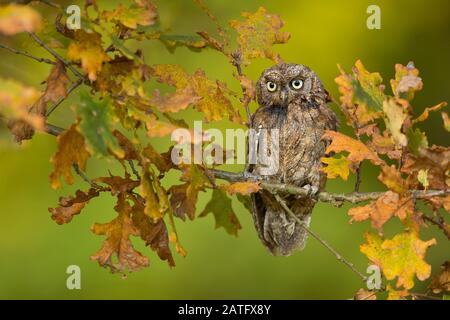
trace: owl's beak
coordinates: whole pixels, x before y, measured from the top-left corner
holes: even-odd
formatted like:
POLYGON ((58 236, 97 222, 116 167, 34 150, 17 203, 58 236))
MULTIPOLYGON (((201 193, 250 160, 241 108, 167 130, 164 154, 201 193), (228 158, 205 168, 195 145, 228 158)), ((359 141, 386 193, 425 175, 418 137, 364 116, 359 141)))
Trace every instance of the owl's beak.
POLYGON ((285 88, 281 90, 281 98, 283 105, 286 105, 288 101, 288 90, 285 88))

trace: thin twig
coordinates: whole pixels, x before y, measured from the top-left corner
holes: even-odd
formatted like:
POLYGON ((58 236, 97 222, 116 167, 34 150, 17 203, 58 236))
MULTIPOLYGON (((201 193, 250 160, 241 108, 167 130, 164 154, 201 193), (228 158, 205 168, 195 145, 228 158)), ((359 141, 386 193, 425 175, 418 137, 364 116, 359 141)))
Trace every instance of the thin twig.
POLYGON ((128 163, 133 173, 139 181, 140 180, 141 180, 139 173, 136 168, 133 161, 132 160, 128 160, 128 163))
POLYGON ((357 168, 356 171, 356 179, 355 183, 354 192, 359 192, 361 183, 361 163, 360 163, 357 168))
POLYGON ((55 62, 49 59, 45 58, 37 57, 25 51, 19 50, 0 43, 0 48, 2 48, 7 50, 15 54, 22 55, 35 60, 42 63, 53 64, 51 65, 55 64, 55 62))
POLYGON ((432 218, 424 214, 423 213, 422 218, 425 220, 436 226, 443 231, 444 235, 450 240, 450 234, 447 228, 444 220, 443 217, 439 216, 437 221, 432 218))
POLYGON ((29 34, 36 42, 53 56, 60 61, 75 75, 80 78, 81 78, 85 77, 75 68, 67 61, 52 49, 45 44, 35 33, 31 32, 29 32, 29 34))
POLYGON ((338 252, 332 247, 316 233, 309 228, 304 222, 297 217, 287 205, 283 199, 277 194, 274 195, 276 199, 287 213, 295 220, 299 223, 302 228, 318 241, 333 254, 335 255, 336 259, 345 265, 349 268, 356 274, 365 282, 367 279, 367 277, 355 268, 353 264, 347 260, 338 252))
POLYGON ((83 77, 84 78, 79 78, 76 82, 72 84, 72 86, 67 89, 67 92, 65 96, 61 96, 58 100, 57 102, 56 102, 50 107, 45 116, 48 117, 53 113, 56 109, 67 97, 70 93, 83 83, 83 82, 85 78, 83 77))

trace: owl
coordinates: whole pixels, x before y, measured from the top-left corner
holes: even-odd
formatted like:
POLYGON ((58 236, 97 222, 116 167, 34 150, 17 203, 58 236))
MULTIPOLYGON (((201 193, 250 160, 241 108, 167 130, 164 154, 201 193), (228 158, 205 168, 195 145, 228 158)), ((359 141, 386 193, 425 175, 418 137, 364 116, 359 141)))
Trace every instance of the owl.
MULTIPOLYGON (((248 167, 248 173, 259 176, 268 181, 290 184, 307 189, 312 194, 324 189, 326 181, 326 176, 321 170, 323 165, 321 159, 325 154, 327 142, 320 139, 326 130, 337 130, 338 122, 336 115, 327 105, 328 95, 316 73, 304 65, 282 63, 265 70, 260 77, 256 85, 258 108, 251 118, 251 127, 255 133, 265 132, 267 140, 271 142, 270 135, 277 131, 278 140, 277 151, 277 170, 268 175, 263 172, 267 164, 261 165, 258 161, 248 167)), ((287 214, 270 192, 264 190, 252 195, 252 213, 255 226, 260 239, 273 255, 289 256, 295 249, 302 250, 306 244, 307 234, 300 224, 287 214)), ((300 198, 296 195, 281 195, 286 203, 300 220, 309 225, 313 208, 316 202, 313 196, 300 198)), ((254 149, 270 147, 271 143, 267 145, 253 145, 254 149)), ((259 139, 254 139, 257 144, 259 139)))

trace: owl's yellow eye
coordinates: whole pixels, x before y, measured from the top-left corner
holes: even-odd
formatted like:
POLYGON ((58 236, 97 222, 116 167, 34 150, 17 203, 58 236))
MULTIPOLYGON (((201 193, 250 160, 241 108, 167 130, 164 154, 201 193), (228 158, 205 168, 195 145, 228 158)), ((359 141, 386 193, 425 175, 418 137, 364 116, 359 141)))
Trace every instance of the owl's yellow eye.
POLYGON ((267 87, 268 91, 273 92, 277 89, 277 85, 274 83, 269 81, 268 83, 267 81, 267 87))
POLYGON ((302 88, 303 86, 303 80, 299 79, 296 79, 291 82, 291 84, 292 88, 296 90, 298 90, 302 88))

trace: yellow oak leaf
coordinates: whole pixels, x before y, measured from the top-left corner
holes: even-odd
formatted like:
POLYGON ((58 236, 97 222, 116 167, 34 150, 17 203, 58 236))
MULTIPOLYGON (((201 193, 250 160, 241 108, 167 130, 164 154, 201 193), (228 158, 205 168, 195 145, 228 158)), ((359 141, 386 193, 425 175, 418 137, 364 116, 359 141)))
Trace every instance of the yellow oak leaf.
POLYGON ((381 166, 381 171, 378 177, 378 179, 390 189, 397 193, 401 194, 407 191, 408 189, 406 183, 406 182, 401 176, 400 172, 398 171, 394 165, 388 166, 389 165, 385 165, 381 166))
POLYGON ((366 243, 360 246, 360 250, 368 257, 370 261, 374 263, 380 267, 387 280, 392 280, 397 278, 396 286, 410 289, 414 287, 414 275, 422 282, 431 276, 431 266, 425 262, 424 258, 429 247, 436 244, 436 240, 432 239, 427 241, 420 240, 416 232, 406 232, 395 235, 391 240, 383 240, 380 236, 370 233, 365 233, 366 243))
POLYGON ((71 42, 68 49, 67 55, 69 59, 76 62, 80 61, 83 70, 87 73, 90 80, 94 82, 97 78, 97 74, 102 70, 103 63, 109 61, 110 57, 105 52, 102 46, 101 35, 95 32, 89 33, 81 29, 75 32, 75 41, 71 42))
POLYGON ((183 90, 191 90, 198 99, 195 103, 191 102, 196 110, 203 113, 206 121, 217 121, 228 118, 232 121, 240 123, 243 122, 238 111, 234 108, 229 98, 229 91, 225 84, 218 81, 214 81, 208 78, 203 70, 199 69, 192 75, 187 74, 179 65, 155 65, 153 68, 154 75, 158 78, 160 82, 173 86, 180 92, 183 90))
POLYGON ((261 7, 254 13, 245 12, 240 15, 245 18, 244 21, 240 21, 234 20, 230 21, 230 26, 238 32, 238 38, 237 40, 241 57, 241 61, 244 65, 249 64, 251 59, 258 58, 267 58, 280 63, 280 56, 273 51, 272 46, 275 44, 279 44, 286 43, 290 37, 289 33, 280 31, 284 25, 282 20, 278 15, 268 13, 265 8, 261 7))
POLYGON ((115 10, 111 11, 104 11, 101 16, 108 21, 116 21, 128 28, 132 29, 136 29, 138 25, 145 26, 150 26, 155 24, 158 18, 158 14, 154 5, 150 1, 146 0, 135 0, 133 4, 127 8, 123 4, 119 4, 115 10))
POLYGON ((407 137, 402 131, 403 124, 408 117, 407 110, 407 101, 405 100, 390 99, 383 102, 383 111, 385 115, 385 119, 386 127, 390 132, 394 143, 403 147, 407 145, 408 142, 407 137))
POLYGON ((352 163, 352 162, 348 160, 346 156, 341 156, 340 158, 334 157, 324 157, 320 160, 324 163, 328 165, 324 167, 321 170, 326 173, 328 178, 333 179, 339 176, 345 181, 347 181, 352 163))
POLYGON ((35 32, 40 30, 43 26, 41 15, 31 7, 26 5, 21 5, 12 3, 7 5, 0 6, 0 34, 3 34, 7 36, 15 35, 15 34, 23 32, 35 32))

